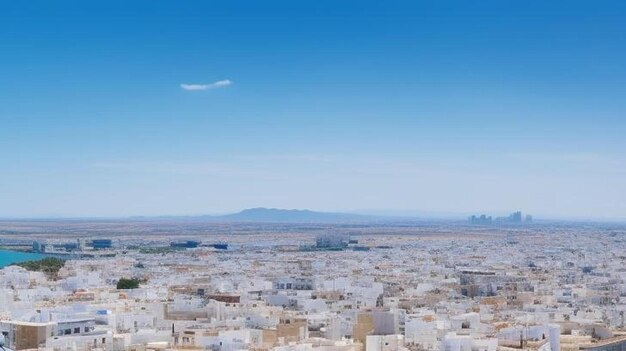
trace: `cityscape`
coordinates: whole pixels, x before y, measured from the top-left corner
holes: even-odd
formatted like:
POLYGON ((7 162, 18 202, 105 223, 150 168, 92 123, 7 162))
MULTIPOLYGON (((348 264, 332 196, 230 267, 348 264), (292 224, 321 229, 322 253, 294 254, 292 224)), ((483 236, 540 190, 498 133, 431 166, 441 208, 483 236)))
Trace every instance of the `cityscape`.
POLYGON ((0 328, 6 349, 85 350, 444 350, 620 350, 625 347, 624 314, 626 307, 625 255, 626 225, 618 224, 553 222, 531 223, 516 212, 498 224, 455 221, 402 220, 378 218, 359 222, 313 223, 231 222, 188 219, 0 221, 0 244, 5 249, 43 256, 41 265, 33 266, 30 261, 0 268, 0 328))
POLYGON ((522 218, 522 211, 517 211, 505 217, 496 217, 495 220, 491 217, 484 214, 478 215, 473 215, 468 218, 469 224, 485 225, 489 225, 493 223, 505 223, 510 224, 515 223, 519 224, 524 223, 532 223, 533 218, 531 214, 527 214, 522 218))
POLYGON ((0 0, 0 351, 626 351, 626 1, 466 0, 117 0, 95 1, 0 0))

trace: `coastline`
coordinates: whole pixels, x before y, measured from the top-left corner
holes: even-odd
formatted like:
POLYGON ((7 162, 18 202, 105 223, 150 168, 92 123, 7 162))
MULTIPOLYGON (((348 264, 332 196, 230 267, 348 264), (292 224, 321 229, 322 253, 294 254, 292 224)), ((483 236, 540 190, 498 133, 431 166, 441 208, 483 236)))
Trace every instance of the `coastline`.
POLYGON ((48 257, 44 254, 35 253, 13 250, 8 250, 4 248, 0 248, 0 269, 11 265, 15 263, 19 263, 32 260, 36 260, 48 257))

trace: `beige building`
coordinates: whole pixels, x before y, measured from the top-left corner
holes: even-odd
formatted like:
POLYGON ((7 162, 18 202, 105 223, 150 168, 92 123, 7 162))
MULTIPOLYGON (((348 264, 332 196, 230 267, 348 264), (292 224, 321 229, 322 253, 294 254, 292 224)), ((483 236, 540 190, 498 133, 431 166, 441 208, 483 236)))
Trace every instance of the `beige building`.
POLYGON ((40 344, 45 344, 47 338, 52 336, 56 323, 36 323, 12 321, 4 321, 0 323, 0 332, 6 333, 6 344, 9 348, 17 350, 28 349, 37 349, 40 344))

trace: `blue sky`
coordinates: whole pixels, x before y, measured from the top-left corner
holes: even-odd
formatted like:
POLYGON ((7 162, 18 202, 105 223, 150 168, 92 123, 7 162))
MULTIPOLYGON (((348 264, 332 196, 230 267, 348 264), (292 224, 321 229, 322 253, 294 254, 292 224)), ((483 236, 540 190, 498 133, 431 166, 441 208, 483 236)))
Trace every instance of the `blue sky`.
POLYGON ((343 211, 370 209, 413 210, 428 213, 503 213, 519 209, 542 218, 626 218, 626 6, 620 1, 230 1, 17 1, 0 3, 0 217, 107 216, 220 213, 258 206, 343 211))

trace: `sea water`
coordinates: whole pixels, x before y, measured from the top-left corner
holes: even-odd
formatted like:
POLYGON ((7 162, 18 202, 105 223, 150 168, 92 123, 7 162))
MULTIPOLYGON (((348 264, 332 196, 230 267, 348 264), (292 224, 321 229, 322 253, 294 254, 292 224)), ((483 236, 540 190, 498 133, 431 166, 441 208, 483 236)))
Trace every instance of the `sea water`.
POLYGON ((6 250, 0 250, 0 268, 10 265, 14 263, 18 263, 31 260, 36 260, 41 259, 45 257, 45 255, 34 253, 23 252, 6 250))

